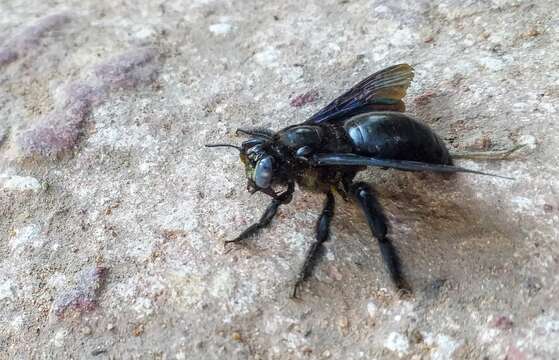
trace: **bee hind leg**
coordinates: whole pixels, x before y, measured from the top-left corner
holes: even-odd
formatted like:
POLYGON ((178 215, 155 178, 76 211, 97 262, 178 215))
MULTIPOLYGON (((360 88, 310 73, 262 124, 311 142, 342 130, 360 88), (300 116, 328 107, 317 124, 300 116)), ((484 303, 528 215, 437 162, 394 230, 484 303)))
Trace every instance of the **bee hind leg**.
POLYGON ((388 269, 391 278, 393 282, 399 290, 405 293, 410 293, 411 289, 409 285, 406 281, 403 275, 401 262, 398 253, 396 249, 387 235, 388 222, 381 206, 378 201, 372 188, 368 184, 361 182, 350 185, 351 192, 364 214, 373 235, 378 241, 382 257, 385 264, 388 269))
POLYGON ((291 297, 296 299, 297 295, 298 289, 302 284, 311 274, 316 264, 324 254, 324 248, 322 244, 329 239, 330 230, 329 229, 331 220, 334 214, 335 201, 333 193, 331 192, 326 193, 326 198, 322 212, 316 224, 316 241, 311 246, 307 252, 305 259, 295 283, 291 297))

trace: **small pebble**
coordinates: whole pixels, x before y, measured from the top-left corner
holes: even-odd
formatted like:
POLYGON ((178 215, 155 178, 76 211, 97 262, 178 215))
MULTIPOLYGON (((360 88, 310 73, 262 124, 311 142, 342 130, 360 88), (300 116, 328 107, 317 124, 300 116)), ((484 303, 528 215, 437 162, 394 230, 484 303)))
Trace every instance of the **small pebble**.
POLYGON ((533 28, 522 34, 526 37, 535 37, 541 34, 541 32, 534 28, 533 28))
POLYGON ((312 90, 300 95, 299 95, 295 97, 291 100, 290 105, 293 107, 301 107, 305 105, 313 102, 317 100, 319 95, 318 91, 314 90, 312 90))
POLYGON ((90 327, 86 326, 85 326, 81 328, 81 333, 84 335, 90 335, 92 333, 92 329, 90 327))
POLYGON ((132 333, 133 336, 137 337, 142 335, 144 331, 144 325, 142 324, 138 324, 133 328, 132 333))
POLYGON ((479 149, 482 150, 487 150, 491 147, 492 143, 492 140, 486 135, 484 135, 482 136, 476 140, 474 146, 479 149))
POLYGON ((239 341, 239 343, 242 339, 241 334, 238 332, 233 332, 231 335, 232 340, 237 341, 239 341))
POLYGON ((328 277, 336 281, 341 281, 343 278, 343 276, 335 265, 332 264, 328 266, 327 265, 326 272, 328 276, 328 277))
POLYGON ((413 329, 408 336, 410 341, 414 344, 418 344, 423 342, 423 336, 419 330, 417 329, 413 329))
POLYGON ((97 356, 103 354, 107 352, 107 350, 102 348, 98 348, 100 349, 96 349, 91 352, 92 357, 93 356, 97 356))
POLYGON ((418 96, 414 99, 414 103, 419 106, 424 106, 429 104, 434 96, 437 95, 432 91, 428 91, 418 96))
POLYGON ((346 316, 342 316, 342 317, 338 319, 338 329, 343 336, 345 336, 348 334, 349 328, 349 321, 346 316))
POLYGON ((79 313, 93 311, 97 306, 97 298, 104 285, 108 272, 108 268, 101 266, 95 266, 84 269, 77 276, 77 285, 61 293, 56 299, 53 304, 54 314, 60 319, 64 318, 67 311, 72 310, 79 313))
POLYGON ((498 329, 503 330, 508 330, 512 328, 513 326, 513 322, 509 317, 505 316, 499 316, 491 322, 491 326, 498 329))

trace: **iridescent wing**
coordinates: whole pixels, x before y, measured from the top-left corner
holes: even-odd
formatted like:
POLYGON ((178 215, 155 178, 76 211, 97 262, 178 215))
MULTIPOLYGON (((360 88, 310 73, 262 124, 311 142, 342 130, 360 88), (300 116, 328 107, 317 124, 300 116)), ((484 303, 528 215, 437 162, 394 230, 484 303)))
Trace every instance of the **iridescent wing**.
POLYGON ((406 92, 414 76, 413 68, 407 64, 399 64, 387 68, 371 75, 360 82, 305 121, 306 124, 314 124, 327 122, 337 120, 360 113, 371 111, 397 111, 401 112, 405 111, 405 103, 401 100, 406 94, 406 92))

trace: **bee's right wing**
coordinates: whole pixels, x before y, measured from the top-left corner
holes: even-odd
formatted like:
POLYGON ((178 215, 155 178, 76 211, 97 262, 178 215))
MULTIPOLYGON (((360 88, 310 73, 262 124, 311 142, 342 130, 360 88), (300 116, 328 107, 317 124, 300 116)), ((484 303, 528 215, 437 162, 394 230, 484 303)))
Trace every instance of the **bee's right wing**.
POLYGON ((405 103, 401 100, 405 95, 407 90, 414 76, 413 68, 407 64, 399 64, 384 69, 369 76, 360 82, 305 121, 306 124, 315 124, 345 119, 350 116, 360 113, 370 111, 397 111, 401 112, 405 111, 405 103))
POLYGON ((335 154, 317 154, 311 157, 310 161, 313 166, 371 166, 385 168, 391 168, 399 170, 410 171, 442 172, 447 173, 455 173, 459 172, 479 174, 513 180, 513 178, 503 176, 469 169, 453 165, 435 164, 414 161, 402 160, 382 159, 358 155, 351 153, 339 153, 335 154))

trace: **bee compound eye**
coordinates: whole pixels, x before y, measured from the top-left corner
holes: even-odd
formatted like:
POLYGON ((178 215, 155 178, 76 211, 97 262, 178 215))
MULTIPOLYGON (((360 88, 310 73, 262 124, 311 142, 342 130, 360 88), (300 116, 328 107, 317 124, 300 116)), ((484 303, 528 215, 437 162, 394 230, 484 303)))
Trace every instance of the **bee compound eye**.
POLYGON ((273 165, 271 156, 266 156, 257 162, 255 169, 254 180, 256 185, 260 188, 267 188, 270 186, 273 174, 273 165))

